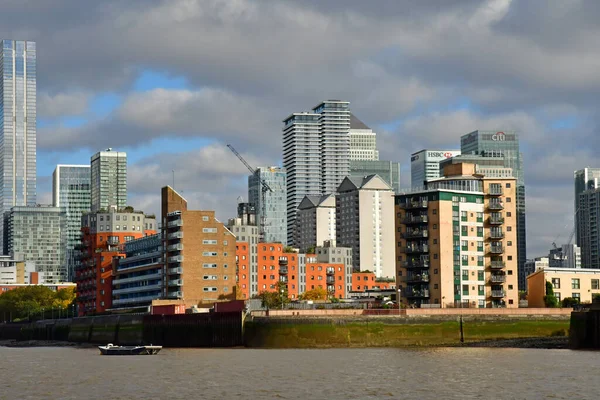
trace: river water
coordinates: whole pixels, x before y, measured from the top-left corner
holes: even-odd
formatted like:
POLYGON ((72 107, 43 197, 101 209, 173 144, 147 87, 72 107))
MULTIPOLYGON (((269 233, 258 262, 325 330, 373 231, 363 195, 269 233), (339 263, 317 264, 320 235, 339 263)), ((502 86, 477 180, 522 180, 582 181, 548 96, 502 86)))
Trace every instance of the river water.
POLYGON ((96 349, 58 348, 0 348, 0 399, 214 399, 495 399, 598 399, 600 395, 600 353, 556 350, 477 348, 442 348, 419 350, 394 349, 261 350, 253 349, 163 349, 157 356, 101 356, 96 349))

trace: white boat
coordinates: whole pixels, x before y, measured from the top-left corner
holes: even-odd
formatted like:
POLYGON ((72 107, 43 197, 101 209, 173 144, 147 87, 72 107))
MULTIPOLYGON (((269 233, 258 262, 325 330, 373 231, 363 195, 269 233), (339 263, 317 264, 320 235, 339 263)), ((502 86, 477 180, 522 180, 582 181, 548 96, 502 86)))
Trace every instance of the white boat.
POLYGON ((162 346, 152 346, 154 345, 146 346, 117 346, 110 343, 105 346, 98 346, 99 350, 102 355, 154 355, 158 353, 162 348, 162 346))

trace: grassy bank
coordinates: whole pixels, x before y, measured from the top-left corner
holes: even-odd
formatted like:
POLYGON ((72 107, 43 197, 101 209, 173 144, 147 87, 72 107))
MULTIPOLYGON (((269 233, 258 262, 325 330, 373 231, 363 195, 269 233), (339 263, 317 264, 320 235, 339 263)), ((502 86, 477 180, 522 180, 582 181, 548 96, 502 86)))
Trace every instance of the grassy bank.
MULTIPOLYGON (((449 321, 434 323, 394 324, 378 322, 353 322, 345 324, 299 323, 293 321, 272 323, 261 321, 248 321, 245 326, 246 345, 250 347, 281 348, 320 348, 343 347, 391 347, 456 345, 460 339, 460 329, 458 321, 449 321)), ((472 343, 493 340, 558 336, 567 335, 570 321, 534 320, 520 320, 518 321, 475 321, 465 322, 463 326, 465 343, 472 343)))

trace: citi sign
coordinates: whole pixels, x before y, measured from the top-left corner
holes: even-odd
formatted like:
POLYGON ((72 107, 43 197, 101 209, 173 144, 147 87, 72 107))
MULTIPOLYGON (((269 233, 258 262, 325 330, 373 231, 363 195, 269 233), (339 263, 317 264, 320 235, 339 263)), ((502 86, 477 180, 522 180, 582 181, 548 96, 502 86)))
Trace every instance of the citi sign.
POLYGON ((506 136, 504 132, 497 132, 491 136, 491 139, 494 141, 504 141, 506 140, 506 136))

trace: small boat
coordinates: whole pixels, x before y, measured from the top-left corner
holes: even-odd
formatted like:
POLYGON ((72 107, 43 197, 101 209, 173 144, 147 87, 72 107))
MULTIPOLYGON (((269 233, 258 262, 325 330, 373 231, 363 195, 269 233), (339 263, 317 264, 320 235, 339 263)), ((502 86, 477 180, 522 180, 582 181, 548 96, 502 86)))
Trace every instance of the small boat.
POLYGON ((162 346, 152 346, 154 345, 146 346, 117 346, 110 343, 105 346, 98 346, 99 350, 102 355, 153 355, 157 354, 162 348, 162 346))

